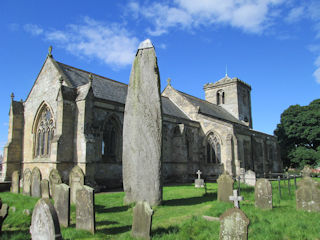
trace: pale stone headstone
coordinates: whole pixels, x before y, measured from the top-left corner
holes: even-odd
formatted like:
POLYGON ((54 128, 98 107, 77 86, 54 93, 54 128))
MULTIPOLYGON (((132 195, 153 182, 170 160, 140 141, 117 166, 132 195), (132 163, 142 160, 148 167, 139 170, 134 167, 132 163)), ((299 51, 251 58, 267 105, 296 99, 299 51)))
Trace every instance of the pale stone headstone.
POLYGON ((249 185, 250 186, 255 186, 256 180, 256 175, 254 171, 250 170, 248 170, 247 172, 246 170, 245 177, 245 184, 249 185))
POLYGON ((50 198, 49 189, 49 181, 45 179, 41 180, 41 197, 44 198, 50 198))
POLYGON ((311 166, 305 165, 302 171, 301 172, 302 177, 310 177, 311 175, 312 171, 310 167, 311 166))
POLYGON ((77 229, 81 229, 89 231, 94 234, 95 232, 95 215, 94 194, 94 189, 90 187, 84 185, 83 187, 77 190, 76 195, 76 227, 77 229))
POLYGON ((32 240, 58 240, 62 239, 59 223, 56 211, 55 211, 54 207, 51 202, 48 198, 41 198, 43 199, 39 199, 34 208, 32 215, 32 217, 30 229, 32 240))
POLYGON ((233 195, 231 196, 229 196, 229 200, 234 202, 234 207, 236 208, 240 208, 240 201, 244 200, 243 199, 243 197, 242 196, 238 196, 238 192, 237 190, 233 190, 233 195))
POLYGON ((0 198, 0 234, 1 236, 2 225, 4 221, 8 214, 8 210, 9 206, 6 204, 2 204, 2 200, 0 198))
POLYGON ((320 212, 320 183, 316 181, 312 180, 312 178, 308 177, 304 177, 298 184, 298 188, 296 192, 296 206, 297 210, 302 210, 310 212, 320 212))
POLYGON ((35 167, 32 171, 31 180, 31 196, 34 197, 41 197, 41 173, 39 169, 40 168, 35 167))
POLYGON ((19 186, 20 180, 19 171, 14 171, 12 174, 11 191, 13 193, 19 193, 19 186))
POLYGON ((255 186, 255 206, 262 209, 272 209, 272 187, 270 182, 266 179, 258 179, 255 186))
POLYGON ((150 40, 148 39, 140 44, 132 67, 125 107, 123 130, 123 183, 125 194, 124 202, 127 203, 142 201, 146 201, 151 205, 156 205, 160 203, 162 199, 161 170, 162 138, 162 115, 160 89, 160 79, 155 50, 150 40))
POLYGON ((51 193, 52 198, 54 198, 54 193, 55 189, 54 188, 56 184, 60 184, 62 183, 61 176, 59 173, 60 172, 56 169, 52 169, 50 172, 49 177, 50 195, 51 193))
POLYGON ((74 166, 69 175, 70 194, 71 205, 72 204, 76 204, 76 193, 78 189, 82 189, 82 188, 84 185, 84 174, 82 170, 79 166, 74 166))
POLYGON ((234 181, 230 175, 225 172, 221 175, 220 175, 217 181, 218 183, 218 193, 217 200, 220 201, 226 202, 230 202, 229 197, 230 196, 233 194, 233 187, 234 181))
POLYGON ((53 198, 54 200, 54 206, 57 213, 60 225, 64 227, 68 227, 70 222, 70 188, 68 185, 64 184, 56 184, 55 189, 55 194, 53 198))
POLYGON ((220 216, 220 240, 247 240, 248 238, 248 230, 249 220, 246 216, 240 209, 236 208, 232 208, 227 210, 224 214, 220 216))
POLYGON ((137 202, 134 208, 133 209, 133 219, 132 230, 131 235, 136 238, 150 239, 151 228, 152 224, 152 219, 153 211, 148 203, 148 202, 143 201, 145 202, 137 202))
POLYGON ((204 187, 204 179, 201 179, 201 174, 203 173, 199 170, 195 173, 199 176, 197 177, 199 178, 195 179, 195 187, 198 188, 204 187))
POLYGON ((23 194, 29 196, 31 195, 31 178, 32 172, 31 174, 30 168, 29 170, 28 168, 24 170, 23 177, 23 194))

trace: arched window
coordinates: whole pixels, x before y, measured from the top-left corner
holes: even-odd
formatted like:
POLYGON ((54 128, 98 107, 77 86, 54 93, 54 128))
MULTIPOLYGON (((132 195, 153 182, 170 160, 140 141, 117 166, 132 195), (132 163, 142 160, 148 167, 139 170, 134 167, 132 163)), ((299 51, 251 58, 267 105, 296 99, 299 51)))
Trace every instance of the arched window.
POLYGON ((217 105, 220 105, 220 94, 221 93, 217 92, 217 105))
POLYGON ((115 162, 119 156, 120 134, 120 130, 118 125, 115 119, 111 118, 105 123, 105 124, 102 136, 101 150, 102 158, 105 161, 115 162))
POLYGON ((225 104, 225 94, 226 93, 222 92, 222 104, 225 104))
POLYGON ((217 105, 220 105, 225 103, 225 94, 223 90, 219 90, 216 95, 217 105))
POLYGON ((38 119, 35 134, 35 157, 47 157, 50 155, 51 151, 51 144, 54 133, 54 122, 52 114, 49 107, 45 104, 38 115, 38 119))
POLYGON ((221 149, 220 144, 217 138, 211 133, 208 137, 207 139, 206 150, 206 155, 207 163, 221 163, 221 149))

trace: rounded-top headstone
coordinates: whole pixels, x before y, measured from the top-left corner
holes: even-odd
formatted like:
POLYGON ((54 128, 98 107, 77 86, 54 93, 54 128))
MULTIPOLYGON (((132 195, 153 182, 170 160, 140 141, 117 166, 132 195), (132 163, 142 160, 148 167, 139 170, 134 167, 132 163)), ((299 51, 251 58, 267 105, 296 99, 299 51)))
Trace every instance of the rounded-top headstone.
POLYGON ((54 196, 54 190, 55 190, 54 188, 56 184, 61 184, 62 182, 61 176, 58 170, 57 169, 53 169, 50 171, 49 178, 49 183, 51 196, 54 196))
POLYGON ((266 179, 260 179, 256 182, 255 189, 255 206, 262 209, 272 209, 272 187, 270 182, 266 179))
POLYGON ((32 174, 29 168, 28 168, 24 170, 23 175, 23 194, 26 195, 30 196, 31 192, 31 176, 32 174))
POLYGON ((34 197, 41 197, 41 173, 39 169, 40 168, 35 167, 32 171, 31 180, 31 196, 34 197))
POLYGON ((221 175, 220 175, 217 181, 218 183, 218 194, 217 199, 218 201, 229 202, 233 202, 228 198, 233 195, 233 187, 234 181, 230 175, 225 172, 221 175))
POLYGON ((76 204, 76 193, 78 189, 82 189, 82 188, 84 185, 84 174, 82 170, 79 166, 76 165, 71 171, 69 175, 70 194, 70 200, 72 204, 76 204))
POLYGON ((11 188, 11 192, 15 193, 19 193, 19 188, 20 178, 19 171, 14 171, 12 174, 11 188))

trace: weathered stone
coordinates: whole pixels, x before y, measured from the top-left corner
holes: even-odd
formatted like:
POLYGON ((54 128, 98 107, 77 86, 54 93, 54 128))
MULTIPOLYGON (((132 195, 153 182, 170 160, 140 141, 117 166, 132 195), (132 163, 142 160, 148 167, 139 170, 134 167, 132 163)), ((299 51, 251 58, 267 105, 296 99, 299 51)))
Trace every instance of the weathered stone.
POLYGON ((1 236, 2 225, 8 214, 8 209, 10 207, 6 204, 2 204, 2 200, 0 198, 0 234, 1 236))
POLYGON ((148 203, 149 202, 137 202, 137 203, 133 209, 133 216, 132 233, 131 233, 133 237, 146 239, 150 239, 150 236, 152 224, 152 219, 153 211, 148 203))
POLYGON ((320 212, 320 183, 311 179, 310 177, 305 177, 299 182, 297 191, 296 192, 296 206, 297 210, 302 210, 310 212, 320 212))
POLYGON ((233 202, 229 200, 229 195, 230 197, 233 193, 233 186, 234 182, 231 176, 229 175, 226 172, 219 176, 219 177, 217 181, 218 183, 218 194, 217 199, 218 201, 229 202, 233 202))
POLYGON ((248 230, 249 220, 246 216, 240 209, 236 208, 232 208, 227 210, 224 214, 220 216, 220 240, 244 240, 248 239, 248 230))
POLYGON ((82 170, 79 166, 75 166, 71 171, 69 175, 70 194, 71 205, 72 204, 76 204, 76 193, 78 189, 82 189, 82 188, 84 185, 84 174, 82 170))
POLYGON ((54 207, 51 202, 48 198, 40 199, 39 199, 35 206, 33 211, 30 229, 32 240, 58 240, 62 239, 59 223, 56 211, 55 211, 54 207))
POLYGON ((50 198, 49 189, 49 181, 45 179, 43 180, 41 180, 41 197, 44 198, 50 198))
POLYGON ((310 177, 312 172, 311 167, 307 165, 306 164, 301 172, 302 177, 310 177))
POLYGON ((68 227, 70 222, 70 188, 68 185, 64 184, 56 184, 55 187, 55 194, 53 198, 54 200, 54 206, 57 213, 60 225, 64 227, 68 227))
POLYGON ((31 213, 32 212, 28 209, 24 209, 23 212, 24 215, 29 216, 31 213))
POLYGON ((41 173, 39 169, 40 168, 35 167, 32 171, 31 180, 31 196, 34 197, 41 197, 41 173))
POLYGON ((76 195, 76 227, 77 229, 81 229, 89 231, 94 234, 95 232, 95 215, 94 194, 94 189, 90 187, 84 185, 83 187, 77 190, 76 195))
POLYGON ((204 179, 201 179, 201 175, 202 173, 199 169, 197 172, 198 177, 199 178, 195 179, 195 187, 198 188, 204 187, 204 179))
POLYGON ((161 170, 162 138, 162 114, 160 92, 160 79, 156 56, 154 48, 148 39, 140 45, 151 46, 151 47, 138 49, 132 68, 126 101, 125 108, 123 128, 123 153, 122 157, 123 165, 123 183, 125 194, 125 203, 142 201, 146 201, 151 205, 156 205, 160 203, 162 199, 161 170))
POLYGON ((20 178, 19 171, 15 171, 12 173, 11 184, 11 192, 14 193, 19 193, 19 186, 20 178))
POLYGON ((270 182, 266 179, 260 179, 256 182, 255 189, 255 206, 262 209, 272 209, 272 187, 270 182))
POLYGON ((9 211, 14 212, 16 212, 16 208, 17 207, 13 206, 9 208, 9 211))
POLYGON ((32 173, 31 173, 30 169, 26 168, 23 174, 23 194, 29 196, 31 195, 31 177, 32 173))
POLYGON ((250 170, 248 170, 247 172, 246 170, 245 177, 245 184, 249 185, 250 186, 255 186, 256 182, 256 175, 254 171, 250 170))
POLYGON ((238 196, 238 190, 233 190, 233 195, 231 196, 229 196, 229 200, 232 201, 233 201, 235 209, 236 208, 240 208, 240 201, 244 200, 243 199, 243 196, 238 196))
POLYGON ((50 193, 53 199, 54 197, 55 189, 54 189, 56 184, 60 184, 62 183, 61 176, 59 173, 60 172, 56 169, 52 169, 50 172, 49 177, 50 193))

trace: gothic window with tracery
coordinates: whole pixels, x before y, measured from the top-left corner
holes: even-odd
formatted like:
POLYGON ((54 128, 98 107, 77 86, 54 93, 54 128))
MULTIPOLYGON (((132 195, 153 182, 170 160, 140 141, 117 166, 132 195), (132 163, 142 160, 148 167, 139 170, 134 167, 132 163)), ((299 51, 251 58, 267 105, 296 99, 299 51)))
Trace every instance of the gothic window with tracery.
POLYGON ((217 138, 217 137, 212 134, 210 134, 207 139, 206 149, 206 153, 207 163, 221 163, 221 149, 220 144, 217 138))
POLYGON ((36 130, 35 149, 35 157, 47 157, 50 155, 51 149, 51 144, 54 133, 55 128, 54 126, 54 122, 52 114, 48 106, 44 105, 39 115, 39 117, 36 130))
POLYGON ((102 142, 101 151, 102 157, 105 161, 109 161, 113 162, 117 160, 120 144, 120 135, 119 128, 115 120, 111 118, 106 122, 103 133, 102 138, 102 142))

